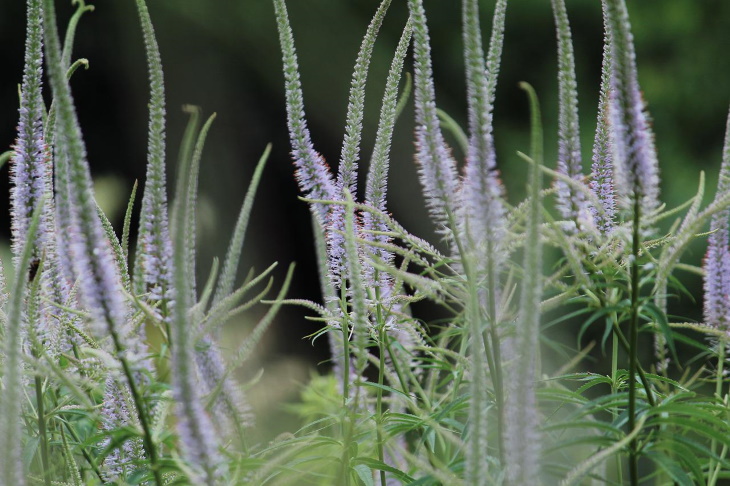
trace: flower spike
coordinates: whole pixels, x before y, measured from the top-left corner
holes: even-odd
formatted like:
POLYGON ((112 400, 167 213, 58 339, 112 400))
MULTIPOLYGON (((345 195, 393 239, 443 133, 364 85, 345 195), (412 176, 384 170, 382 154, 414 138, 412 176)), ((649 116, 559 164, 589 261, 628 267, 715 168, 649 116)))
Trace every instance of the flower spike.
MULTIPOLYGON (((20 115, 18 126, 18 137, 14 147, 11 163, 11 206, 12 248, 16 262, 26 240, 28 227, 33 212, 43 196, 52 191, 50 154, 46 144, 43 129, 43 120, 45 106, 42 95, 43 54, 42 9, 39 2, 29 2, 24 73, 21 91, 20 115)), ((47 215, 43 216, 37 236, 38 240, 34 247, 34 258, 40 258, 48 230, 47 215)))
MULTIPOLYGON (((708 247, 704 262, 705 275, 704 280, 704 319, 707 324, 730 333, 730 210, 724 210, 713 215, 710 227, 712 232, 708 238, 708 247)), ((722 162, 715 200, 730 191, 730 114, 729 112, 726 130, 722 162)))
POLYGON ((147 54, 151 97, 150 104, 147 167, 146 181, 143 192, 142 207, 139 226, 137 258, 135 264, 135 291, 139 294, 150 292, 150 302, 160 302, 163 319, 168 316, 168 303, 174 299, 171 270, 172 266, 172 246, 170 238, 167 206, 165 152, 165 125, 166 121, 165 106, 164 80, 159 49, 147 7, 144 0, 137 0, 137 7, 142 27, 147 54))
POLYGON ((416 159, 419 165, 419 176, 431 215, 440 226, 439 231, 448 237, 455 229, 458 203, 456 199, 458 180, 455 161, 451 155, 440 128, 435 99, 435 91, 431 58, 430 39, 422 0, 408 0, 413 28, 414 63, 414 89, 416 113, 416 159))
POLYGON ((594 139, 591 177, 590 186, 592 191, 596 196, 602 207, 600 208, 591 207, 594 223, 600 232, 606 234, 613 229, 616 210, 614 183, 613 148, 611 138, 612 134, 609 115, 610 89, 612 65, 610 32, 607 31, 604 43, 601 83, 596 130, 594 139))
POLYGON ((611 50, 612 67, 610 101, 610 120, 613 137, 613 161, 615 169, 615 186, 626 207, 631 209, 636 203, 645 217, 659 207, 659 179, 657 158, 653 135, 639 85, 636 64, 636 57, 627 8, 624 0, 604 0, 611 50))
MULTIPOLYGON (((551 0, 555 19, 558 41, 558 63, 559 99, 559 127, 558 172, 580 182, 583 178, 579 126, 577 85, 575 71, 575 63, 570 25, 564 0, 551 0)), ((563 218, 577 223, 585 218, 586 206, 584 194, 562 180, 556 180, 557 194, 557 207, 563 218)))
MULTIPOLYGON (((320 154, 315 151, 305 119, 303 98, 293 37, 284 0, 274 0, 278 28, 283 57, 286 91, 286 99, 289 131, 292 144, 292 156, 296 170, 296 176, 304 196, 309 198, 321 200, 338 200, 333 179, 329 168, 320 154)), ((313 203, 313 209, 321 224, 326 224, 329 208, 323 203, 313 203)))

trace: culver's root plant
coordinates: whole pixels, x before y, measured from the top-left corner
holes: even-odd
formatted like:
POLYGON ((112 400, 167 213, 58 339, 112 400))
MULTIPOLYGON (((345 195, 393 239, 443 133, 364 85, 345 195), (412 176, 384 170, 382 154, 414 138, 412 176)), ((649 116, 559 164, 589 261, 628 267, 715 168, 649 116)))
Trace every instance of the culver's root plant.
MULTIPOLYGON (((235 278, 254 195, 269 153, 268 147, 256 169, 219 276, 215 265, 204 287, 196 288, 195 215, 198 171, 206 136, 214 117, 199 128, 200 109, 186 107, 191 118, 181 146, 172 210, 168 215, 168 187, 166 181, 165 99, 161 58, 145 1, 136 1, 147 53, 150 82, 150 108, 147 178, 142 189, 142 204, 134 262, 130 262, 129 237, 137 186, 132 189, 121 240, 95 201, 83 139, 68 80, 84 59, 71 63, 75 30, 82 15, 93 8, 78 0, 63 45, 59 38, 54 1, 32 0, 28 2, 27 40, 17 139, 11 154, 12 245, 16 278, 8 289, 3 285, 2 366, 0 484, 220 484, 234 481, 238 467, 226 460, 225 445, 235 444, 237 450, 247 451, 247 429, 253 425, 242 389, 231 374, 249 355, 281 304, 275 303, 238 348, 233 361, 226 364, 219 341, 219 329, 229 318, 254 303, 245 301, 247 293, 270 274, 274 266, 235 289, 235 278), (42 96, 44 70, 54 101, 47 107, 42 96)), ((277 301, 285 294, 291 277, 290 268, 277 301)))
POLYGON ((298 457, 312 460, 297 470, 299 480, 317 484, 509 484, 718 484, 728 477, 728 423, 726 361, 728 193, 726 186, 728 155, 727 140, 717 195, 711 204, 703 208, 704 178, 695 197, 679 208, 667 208, 659 198, 659 167, 650 123, 639 85, 631 28, 624 0, 603 0, 605 47, 591 171, 584 172, 574 58, 567 8, 562 0, 552 0, 558 54, 559 108, 557 161, 544 161, 542 125, 537 93, 523 82, 531 108, 525 127, 532 135, 528 155, 519 153, 526 166, 526 199, 510 200, 500 181, 493 134, 493 109, 503 45, 507 0, 495 1, 490 41, 484 48, 477 0, 461 2, 468 124, 464 130, 437 108, 426 12, 422 0, 408 0, 409 14, 388 75, 375 144, 369 162, 364 196, 356 196, 366 78, 372 45, 391 1, 382 1, 366 33, 354 67, 342 152, 334 174, 316 150, 307 127, 294 43, 284 0, 274 0, 282 49, 292 156, 302 193, 310 206, 318 239, 324 304, 304 303, 318 311, 331 346, 336 390, 342 403, 327 413, 302 405, 299 410, 318 421, 316 440, 306 428, 298 437, 309 445, 298 457), (415 157, 428 214, 441 241, 429 243, 409 233, 390 216, 385 205, 389 165, 389 150, 394 125, 412 90, 415 106, 415 157), (682 291, 682 271, 705 275, 705 323, 674 322, 667 317, 667 295, 682 291), (412 316, 408 305, 425 298, 453 312, 448 324, 429 322, 428 316, 412 316), (709 248, 703 269, 684 264, 680 258, 692 239, 705 236, 709 222, 709 248), (602 352, 611 362, 610 374, 598 374, 587 358, 595 342, 584 345, 582 335, 599 335, 602 352), (567 364, 556 371, 544 369, 540 351, 545 345, 558 350, 567 364), (548 331, 558 325, 574 329, 578 345, 552 342, 548 331), (413 82, 408 78, 397 100, 407 44, 411 43, 413 82), (443 130, 451 131, 461 147, 448 148, 443 130), (561 255, 554 261, 543 261, 544 247, 561 255), (651 356, 639 351, 647 340, 655 342, 651 356), (554 198, 555 214, 546 210, 545 200, 554 198), (680 363, 680 351, 697 355, 680 363))
POLYGON ((557 160, 546 159, 538 92, 522 82, 530 109, 523 116, 530 147, 517 147, 525 173, 523 201, 507 194, 501 181, 492 123, 509 0, 495 0, 488 45, 484 45, 479 0, 452 2, 462 12, 466 127, 437 108, 427 16, 422 0, 381 0, 367 28, 354 65, 341 153, 334 172, 318 152, 307 126, 295 44, 284 0, 272 0, 281 46, 291 153, 303 200, 311 210, 323 301, 285 298, 292 275, 291 266, 261 321, 225 358, 219 332, 227 320, 267 297, 274 265, 236 286, 236 277, 254 197, 270 148, 266 149, 254 172, 222 266, 215 262, 206 281, 197 282, 195 226, 199 168, 214 115, 202 122, 200 108, 185 106, 189 121, 179 151, 174 192, 168 188, 165 89, 161 57, 145 0, 136 0, 150 79, 147 179, 132 191, 120 237, 97 204, 71 87, 74 70, 89 63, 73 56, 74 32, 90 6, 79 0, 62 43, 52 0, 27 0, 27 36, 17 140, 5 159, 10 158, 13 279, 2 270, 0 285, 0 485, 165 484, 370 486, 375 485, 721 485, 730 480, 730 402, 726 367, 730 319, 730 116, 715 197, 706 206, 703 175, 695 197, 672 209, 660 200, 658 160, 651 125, 638 81, 636 54, 625 0, 602 0, 605 37, 593 147, 581 146, 575 61, 565 0, 551 0, 556 36, 559 110, 557 160), (255 419, 233 372, 245 362, 284 303, 307 307, 321 328, 313 337, 329 340, 332 365, 302 388, 301 401, 285 405, 302 426, 265 443, 251 440, 255 419), (410 102, 415 108, 414 156, 429 218, 439 240, 430 242, 411 233, 388 213, 388 173, 393 164, 412 164, 413 160, 390 160, 395 125, 410 102), (373 49, 384 22, 403 23, 387 76, 374 145, 370 148, 365 184, 359 184, 366 88, 373 49), (704 276, 704 322, 687 322, 667 314, 669 296, 688 298, 681 280, 690 272, 704 276), (702 268, 683 262, 689 243, 696 238, 708 240, 702 268), (450 318, 438 320, 411 310, 421 300, 442 307, 450 318), (134 204, 142 198, 136 246, 130 251, 134 204), (397 1, 408 2, 408 19, 392 19, 387 11, 397 1), (577 337, 574 343, 553 340, 558 327, 577 337), (555 370, 543 357, 547 349, 564 363, 555 370), (610 372, 598 368, 591 356, 610 362, 610 372))

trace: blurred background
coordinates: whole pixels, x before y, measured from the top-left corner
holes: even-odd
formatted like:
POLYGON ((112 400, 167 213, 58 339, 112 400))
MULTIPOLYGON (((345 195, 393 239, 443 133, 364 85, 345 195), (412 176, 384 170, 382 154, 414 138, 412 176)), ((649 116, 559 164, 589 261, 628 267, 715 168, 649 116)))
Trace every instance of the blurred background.
MULTIPOLYGON (((263 176, 245 246, 241 277, 252 267, 260 271, 276 260, 280 263, 275 275, 279 285, 290 261, 298 263, 290 297, 320 300, 308 209, 298 198, 289 151, 278 39, 271 0, 147 0, 161 50, 166 79, 168 116, 168 161, 171 178, 186 117, 181 110, 183 103, 200 105, 204 114, 218 113, 207 143, 201 170, 199 214, 199 279, 206 277, 214 257, 223 255, 255 164, 268 142, 274 149, 263 176)), ((726 0, 629 0, 638 58, 640 82, 653 117, 661 166, 663 197, 671 208, 696 193, 700 171, 707 171, 707 201, 714 196, 730 92, 730 3, 726 0)), ((88 58, 91 68, 75 73, 72 84, 99 198, 118 229, 133 182, 145 175, 148 89, 144 49, 134 0, 92 1, 97 10, 82 17, 73 58, 88 58)), ((556 42, 549 0, 518 0, 509 4, 504 53, 495 109, 495 132, 499 165, 511 202, 519 201, 524 187, 524 165, 515 152, 529 150, 527 103, 517 82, 530 81, 541 98, 546 135, 547 164, 555 166, 557 109, 556 42)), ((335 167, 340 151, 351 72, 364 31, 379 2, 375 0, 287 0, 298 52, 308 120, 316 147, 335 167)), ((249 363, 242 377, 248 380, 264 368, 263 379, 251 388, 257 409, 292 398, 327 354, 325 338, 312 343, 304 337, 319 329, 300 308, 285 308, 279 315, 255 363, 249 363)), ((438 104, 463 125, 466 119, 459 1, 424 0, 431 31, 438 104)), ((573 31, 580 94, 584 163, 588 172, 598 93, 603 38, 600 0, 566 0, 573 31)), ((0 0, 0 108, 0 151, 13 144, 24 48, 25 1, 0 0)), ((410 106, 395 128, 389 207, 397 219, 415 234, 434 240, 415 175, 410 106)), ((394 0, 375 48, 366 103, 363 157, 367 162, 372 147, 386 73, 407 14, 406 0, 394 0)), ((701 319, 701 279, 690 275, 684 283, 695 297, 673 305, 671 311, 688 319, 701 319)), ((6 243, 9 233, 8 196, 0 196, 0 236, 6 243)), ((266 309, 262 305, 231 326, 234 333, 244 332, 266 309)), ((481 1, 485 41, 490 31, 493 0, 481 1)), ((698 241, 689 251, 687 263, 699 264, 704 253, 704 241, 698 241)), ((57 1, 62 30, 73 11, 70 0, 57 1)), ((7 167, 0 178, 0 194, 8 195, 7 167)), ((11 266, 6 249, 3 258, 6 267, 11 266)))

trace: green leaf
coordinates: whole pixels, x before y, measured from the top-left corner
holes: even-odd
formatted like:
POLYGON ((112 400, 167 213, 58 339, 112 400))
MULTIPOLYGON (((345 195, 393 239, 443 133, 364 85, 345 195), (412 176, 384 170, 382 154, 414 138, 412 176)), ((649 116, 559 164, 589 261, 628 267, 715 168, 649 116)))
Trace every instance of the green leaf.
POLYGON ((374 482, 371 470, 365 465, 361 464, 353 467, 352 469, 360 479, 365 486, 374 486, 374 482))
POLYGON ((255 169, 242 205, 226 255, 220 277, 213 300, 213 306, 229 295, 233 289, 235 278, 249 220, 253 205, 256 192, 266 163, 271 152, 271 144, 268 144, 255 169))
POLYGON ((681 486, 692 486, 695 484, 692 480, 682 469, 679 465, 676 458, 669 457, 660 453, 649 452, 644 455, 653 461, 677 483, 681 486))
POLYGON ((667 320, 666 315, 657 305, 652 302, 646 302, 641 307, 640 311, 645 311, 658 325, 670 349, 675 363, 681 363, 677 355, 676 348, 674 342, 674 334, 667 320))
POLYGON ((359 381, 355 384, 379 389, 393 393, 391 394, 402 396, 410 402, 412 402, 412 397, 402 391, 396 389, 386 385, 368 381, 359 381))
POLYGON ((355 468, 363 464, 368 470, 381 470, 389 473, 395 476, 399 480, 407 484, 411 484, 413 478, 404 472, 381 461, 365 457, 359 457, 352 459, 351 464, 356 464, 355 468))
POLYGON ((127 265, 129 265, 129 239, 131 224, 132 214, 138 186, 138 182, 135 180, 132 190, 125 213, 122 235, 121 245, 127 265))

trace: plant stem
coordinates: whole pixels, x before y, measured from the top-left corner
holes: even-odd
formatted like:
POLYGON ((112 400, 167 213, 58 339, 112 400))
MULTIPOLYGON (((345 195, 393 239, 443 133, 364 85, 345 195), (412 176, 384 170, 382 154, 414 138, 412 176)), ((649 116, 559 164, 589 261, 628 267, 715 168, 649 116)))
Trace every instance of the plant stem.
MULTIPOLYGON (((379 333, 379 351, 380 357, 379 366, 377 395, 376 408, 376 429, 378 456, 381 463, 384 463, 384 444, 382 430, 383 421, 382 404, 382 389, 384 378, 386 343, 388 338, 385 328, 385 323, 381 321, 382 317, 380 311, 380 306, 378 306, 377 317, 380 324, 379 333)), ((385 486, 386 482, 386 478, 385 471, 381 469, 380 474, 381 486, 385 486)))
POLYGON ((42 387, 43 385, 41 377, 37 375, 34 377, 35 383, 35 389, 38 423, 38 427, 41 445, 41 459, 43 471, 43 478, 45 486, 51 486, 51 480, 49 467, 48 450, 48 442, 46 426, 43 393, 42 387))
MULTIPOLYGON (((647 400, 651 406, 655 406, 656 404, 653 392, 643 369, 637 361, 636 371, 645 389, 647 397, 647 400)), ((621 345, 628 354, 630 347, 630 343, 621 331, 616 322, 614 322, 614 327, 613 331, 614 336, 618 338, 621 345)))
MULTIPOLYGON (((618 333, 614 332, 612 338, 612 356, 611 371, 612 381, 611 390, 612 394, 616 394, 618 391, 618 350, 619 346, 618 337, 618 333)), ((622 465, 620 456, 616 455, 616 466, 619 485, 623 482, 622 478, 623 476, 622 465)), ((611 317, 614 329, 617 327, 617 319, 614 312, 611 317)), ((612 411, 614 418, 619 415, 618 408, 614 407, 612 411)))
MULTIPOLYGON (((101 481, 103 483, 105 480, 95 462, 88 452, 87 449, 82 447, 81 452, 84 457, 91 467, 92 470, 95 474, 101 481)), ((70 425, 70 424, 64 421, 64 424, 67 430, 75 441, 81 444, 81 441, 78 435, 75 431, 70 425)))
POLYGON ((348 400, 350 392, 350 357, 348 312, 345 303, 347 300, 347 295, 344 282, 342 283, 340 300, 343 313, 343 321, 341 325, 343 340, 343 407, 346 412, 345 420, 342 425, 343 441, 343 449, 341 459, 341 464, 338 484, 345 486, 350 486, 349 461, 349 452, 353 426, 351 412, 348 406, 348 400))
MULTIPOLYGON (((639 266, 638 262, 640 245, 640 196, 635 194, 634 202, 633 237, 631 269, 631 314, 629 324, 629 347, 628 351, 629 369, 628 383, 629 387, 628 420, 628 430, 634 430, 636 425, 636 386, 639 307, 639 266)), ((636 437, 629 442, 629 470, 631 486, 638 486, 638 441, 636 437)))
MULTIPOLYGON (((350 360, 349 337, 349 324, 345 318, 341 326, 343 341, 343 406, 346 406, 349 395, 349 390, 350 386, 349 382, 350 374, 350 360)), ((341 302, 346 302, 346 290, 343 288, 340 295, 341 302)), ((343 316, 347 316, 347 308, 343 309, 343 316)))
MULTIPOLYGON (((715 379, 716 380, 715 393, 718 398, 722 399, 723 376, 724 372, 725 350, 725 339, 723 338, 719 341, 718 358, 718 364, 715 379)), ((715 486, 721 467, 721 461, 718 461, 708 482, 708 486, 715 486)), ((714 456, 716 452, 717 444, 713 438, 711 445, 711 450, 714 456)), ((725 446, 722 450, 722 457, 724 457, 727 452, 727 447, 725 446)), ((709 470, 713 470, 711 466, 709 470)))
POLYGON ((489 327, 492 349, 493 364, 489 365, 493 367, 493 382, 498 416, 497 427, 499 450, 499 457, 502 464, 504 464, 503 444, 504 436, 503 428, 504 398, 503 380, 501 366, 501 355, 500 342, 497 328, 498 324, 497 315, 497 282, 494 258, 494 244, 491 239, 487 239, 488 263, 488 288, 489 322, 489 327))

